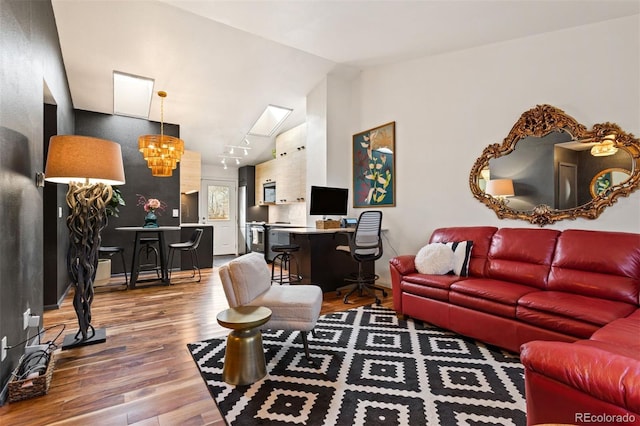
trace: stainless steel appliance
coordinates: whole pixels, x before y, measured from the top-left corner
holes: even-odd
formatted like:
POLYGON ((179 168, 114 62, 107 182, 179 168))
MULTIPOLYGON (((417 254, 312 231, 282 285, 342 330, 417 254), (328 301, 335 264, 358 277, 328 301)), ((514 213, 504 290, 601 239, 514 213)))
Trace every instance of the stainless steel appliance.
POLYGON ((249 247, 251 252, 258 252, 264 254, 267 247, 267 235, 266 228, 264 222, 252 222, 247 224, 247 244, 249 247))
POLYGON ((276 183, 274 182, 268 182, 263 184, 263 199, 264 203, 275 203, 276 201, 276 183))
POLYGON ((239 242, 238 246, 239 254, 246 253, 252 251, 251 244, 251 231, 249 225, 256 222, 265 223, 268 219, 268 208, 256 205, 255 194, 255 166, 244 166, 239 168, 238 173, 239 190, 238 201, 239 208, 238 225, 238 238, 239 242))

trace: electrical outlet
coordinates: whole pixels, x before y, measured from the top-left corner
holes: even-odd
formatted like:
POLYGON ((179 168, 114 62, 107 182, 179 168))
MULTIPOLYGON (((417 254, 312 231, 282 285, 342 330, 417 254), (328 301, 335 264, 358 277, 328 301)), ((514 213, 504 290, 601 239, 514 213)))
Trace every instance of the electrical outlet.
POLYGON ((8 337, 4 336, 1 341, 0 347, 1 345, 0 357, 0 361, 4 361, 7 355, 7 338, 8 337))
POLYGON ((179 217, 179 209, 173 209, 172 213, 172 217, 175 218, 179 217))
POLYGON ((29 319, 31 312, 29 307, 23 314, 23 329, 27 329, 29 325, 29 319))
POLYGON ((29 327, 39 327, 40 323, 40 316, 34 315, 33 315, 29 317, 28 324, 29 327))

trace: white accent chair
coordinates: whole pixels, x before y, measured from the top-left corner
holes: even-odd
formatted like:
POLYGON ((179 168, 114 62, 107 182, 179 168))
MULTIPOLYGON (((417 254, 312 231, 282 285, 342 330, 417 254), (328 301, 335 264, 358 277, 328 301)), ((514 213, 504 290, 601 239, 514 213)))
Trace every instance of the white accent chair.
POLYGON ((310 360, 306 333, 313 330, 319 317, 323 296, 320 287, 315 285, 271 285, 271 274, 263 254, 253 252, 241 256, 220 267, 219 272, 225 294, 230 307, 234 308, 240 306, 263 306, 271 309, 272 313, 271 319, 261 328, 266 329, 299 330, 307 359, 310 360))

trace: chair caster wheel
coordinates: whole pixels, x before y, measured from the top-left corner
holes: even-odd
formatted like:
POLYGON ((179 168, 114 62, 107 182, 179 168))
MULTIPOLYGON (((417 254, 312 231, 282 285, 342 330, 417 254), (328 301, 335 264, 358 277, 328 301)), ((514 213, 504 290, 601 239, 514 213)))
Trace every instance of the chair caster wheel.
POLYGON ((381 305, 381 301, 380 299, 376 299, 376 301, 375 301, 377 306, 380 306, 381 305))
POLYGON ((348 304, 348 298, 346 295, 343 300, 344 305, 345 304, 348 304))
POLYGON ((382 291, 383 297, 387 297, 387 295, 386 291, 382 291))

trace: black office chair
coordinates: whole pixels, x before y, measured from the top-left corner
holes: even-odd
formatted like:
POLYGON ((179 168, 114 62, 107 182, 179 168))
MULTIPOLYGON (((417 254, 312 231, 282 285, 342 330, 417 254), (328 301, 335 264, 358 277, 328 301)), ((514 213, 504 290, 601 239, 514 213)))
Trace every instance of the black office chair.
POLYGON ((203 232, 203 228, 196 228, 188 241, 169 244, 169 258, 168 262, 169 268, 169 280, 171 277, 171 273, 173 262, 173 258, 176 250, 181 251, 189 251, 191 258, 193 272, 191 278, 194 278, 197 269, 198 277, 197 282, 201 282, 201 273, 197 257, 197 250, 200 243, 203 232))
POLYGON ((358 263, 358 273, 349 278, 345 278, 345 282, 355 284, 353 288, 344 296, 344 303, 348 303, 348 298, 357 290, 362 297, 363 291, 374 297, 377 305, 382 303, 375 293, 375 289, 382 292, 383 297, 387 296, 385 288, 374 285, 379 276, 375 274, 367 273, 364 267, 366 262, 374 262, 382 256, 383 252, 383 248, 381 236, 381 228, 382 212, 378 211, 363 211, 360 216, 353 234, 347 234, 349 245, 336 247, 336 249, 350 254, 353 259, 358 263))
POLYGON ((124 253, 124 248, 116 246, 100 246, 98 250, 99 252, 99 257, 104 258, 105 254, 110 259, 114 254, 119 253, 121 257, 124 272, 125 282, 118 284, 113 285, 125 285, 125 289, 128 288, 128 279, 126 267, 126 263, 124 253))

